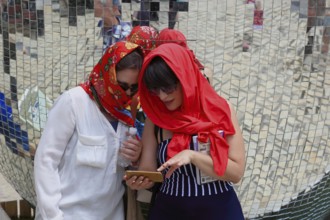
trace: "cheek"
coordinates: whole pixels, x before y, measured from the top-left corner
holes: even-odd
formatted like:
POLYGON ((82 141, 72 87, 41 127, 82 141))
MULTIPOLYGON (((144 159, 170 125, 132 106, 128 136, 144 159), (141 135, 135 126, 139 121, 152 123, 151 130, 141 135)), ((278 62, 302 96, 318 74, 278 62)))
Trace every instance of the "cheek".
POLYGON ((172 109, 170 110, 174 110, 177 109, 183 104, 183 100, 181 95, 176 94, 174 101, 172 105, 172 109))
POLYGON ((137 69, 133 70, 132 69, 130 76, 131 74, 132 79, 136 82, 138 81, 139 71, 140 70, 135 70, 137 69))
POLYGON ((139 70, 135 69, 126 69, 119 72, 117 72, 117 80, 120 81, 125 82, 129 84, 136 84, 138 81, 139 70))
POLYGON ((179 89, 178 90, 175 95, 176 95, 176 101, 177 105, 181 106, 183 103, 183 96, 181 88, 179 89))
POLYGON ((182 96, 178 97, 177 101, 176 105, 177 103, 177 107, 180 107, 183 103, 182 97, 180 97, 182 96))

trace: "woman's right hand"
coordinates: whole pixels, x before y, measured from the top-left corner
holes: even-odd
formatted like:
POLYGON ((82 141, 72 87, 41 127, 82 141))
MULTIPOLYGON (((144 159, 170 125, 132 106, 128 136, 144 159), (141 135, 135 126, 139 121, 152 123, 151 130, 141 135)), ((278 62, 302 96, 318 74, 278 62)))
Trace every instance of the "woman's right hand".
POLYGON ((142 176, 132 176, 132 177, 128 179, 128 178, 125 174, 124 179, 126 181, 126 185, 130 187, 131 189, 136 190, 147 189, 151 188, 154 184, 155 183, 149 180, 149 179, 142 176))

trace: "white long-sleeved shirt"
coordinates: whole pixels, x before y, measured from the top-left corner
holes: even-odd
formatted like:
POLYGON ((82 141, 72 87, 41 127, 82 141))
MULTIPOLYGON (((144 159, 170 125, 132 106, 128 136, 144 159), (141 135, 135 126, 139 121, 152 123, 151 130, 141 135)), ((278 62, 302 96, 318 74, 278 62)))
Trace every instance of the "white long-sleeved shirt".
POLYGON ((81 87, 77 87, 63 93, 56 101, 49 113, 48 119, 35 155, 34 164, 35 187, 37 196, 37 203, 36 220, 124 220, 123 201, 124 187, 122 183, 122 179, 124 174, 124 168, 117 166, 117 157, 120 144, 120 137, 123 137, 128 128, 119 122, 117 132, 113 128, 106 118, 87 94, 81 87))

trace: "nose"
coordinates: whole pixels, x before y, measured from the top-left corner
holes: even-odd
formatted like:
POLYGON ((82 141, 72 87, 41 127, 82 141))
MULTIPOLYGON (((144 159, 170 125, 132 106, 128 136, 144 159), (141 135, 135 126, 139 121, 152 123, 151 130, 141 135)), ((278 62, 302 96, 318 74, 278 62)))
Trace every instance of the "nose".
POLYGON ((137 92, 138 91, 131 88, 130 88, 125 91, 125 92, 127 96, 133 97, 137 92))
POLYGON ((159 91, 159 95, 158 95, 161 101, 164 101, 168 95, 168 94, 164 92, 161 90, 159 91))
POLYGON ((132 91, 131 88, 128 88, 125 92, 127 96, 131 96, 132 95, 132 91))

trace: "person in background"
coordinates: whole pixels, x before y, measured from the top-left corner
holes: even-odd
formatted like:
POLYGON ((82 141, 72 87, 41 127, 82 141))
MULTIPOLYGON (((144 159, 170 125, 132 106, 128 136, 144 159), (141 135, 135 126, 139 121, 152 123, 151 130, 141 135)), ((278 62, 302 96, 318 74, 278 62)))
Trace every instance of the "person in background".
POLYGON ((94 16, 100 18, 99 22, 98 22, 97 26, 101 28, 100 35, 103 39, 103 52, 105 52, 108 47, 116 42, 124 40, 127 35, 131 32, 132 26, 131 22, 127 21, 121 21, 121 8, 120 1, 116 0, 94 0, 94 16))
POLYGON ((121 14, 119 10, 118 5, 114 4, 116 5, 113 4, 113 0, 94 0, 94 16, 102 19, 102 27, 103 27, 105 31, 112 28, 113 25, 117 25, 118 23, 118 18, 121 14))
POLYGON ((92 220, 109 219, 124 220, 124 209, 123 198, 125 187, 122 180, 126 168, 119 166, 121 158, 135 162, 139 159, 142 146, 141 141, 135 138, 126 140, 127 131, 133 127, 135 122, 134 105, 138 88, 138 76, 143 60, 143 53, 139 46, 130 42, 122 41, 110 46, 95 66, 85 82, 76 87, 64 92, 55 102, 49 113, 47 122, 37 149, 34 162, 35 188, 37 197, 36 220, 71 220, 75 219, 84 220, 92 220), (123 112, 129 105, 132 111, 130 115, 123 112))
MULTIPOLYGON (((196 220, 204 219, 213 220, 243 220, 244 218, 240 203, 234 190, 232 183, 238 183, 243 176, 245 165, 245 153, 244 142, 234 107, 226 100, 220 96, 216 92, 203 76, 195 62, 193 55, 183 47, 173 43, 168 43, 159 46, 146 56, 139 77, 139 92, 141 105, 147 117, 142 138, 143 147, 138 170, 161 171, 165 177, 155 198, 154 203, 150 211, 149 220, 179 220, 183 219, 196 220), (197 136, 198 144, 208 144, 210 148, 209 154, 194 150, 192 136, 197 136), (198 184, 197 169, 215 179, 210 182, 198 184)), ((128 179, 125 175, 126 184, 133 189, 147 189, 155 185, 148 178, 134 176, 128 179)))

